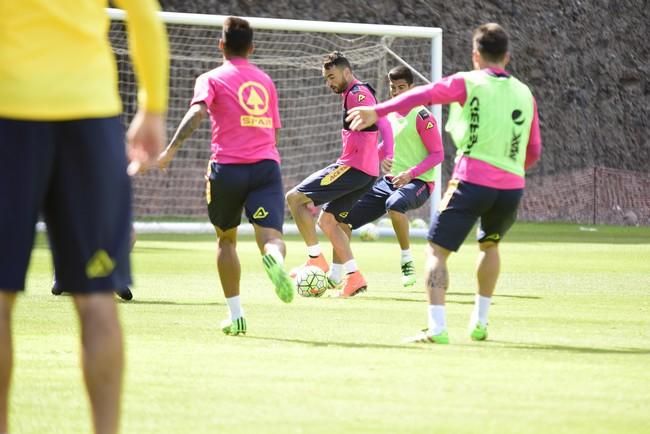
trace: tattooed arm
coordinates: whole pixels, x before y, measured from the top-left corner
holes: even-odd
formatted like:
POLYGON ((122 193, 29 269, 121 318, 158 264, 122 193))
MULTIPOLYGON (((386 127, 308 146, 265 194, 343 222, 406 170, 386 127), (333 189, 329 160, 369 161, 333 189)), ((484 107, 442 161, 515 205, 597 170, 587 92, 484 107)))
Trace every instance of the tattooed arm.
POLYGON ((160 155, 158 158, 158 164, 161 169, 163 169, 167 167, 173 158, 176 152, 184 142, 199 126, 201 122, 207 115, 207 107, 205 103, 200 102, 191 105, 179 125, 170 143, 160 155))

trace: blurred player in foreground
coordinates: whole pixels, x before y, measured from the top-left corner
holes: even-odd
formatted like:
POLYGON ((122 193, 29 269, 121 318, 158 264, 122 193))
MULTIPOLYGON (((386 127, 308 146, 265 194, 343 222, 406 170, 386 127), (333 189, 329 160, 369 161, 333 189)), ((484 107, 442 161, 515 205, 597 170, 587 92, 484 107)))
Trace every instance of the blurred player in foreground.
MULTIPOLYGON (((127 157, 120 115, 122 109, 118 91, 116 66, 108 38, 109 18, 106 13, 107 1, 58 0, 33 0, 28 2, 4 2, 0 22, 3 36, 0 41, 0 243, 5 251, 0 260, 0 433, 8 433, 8 396, 12 367, 11 317, 17 293, 23 291, 39 212, 45 217, 56 275, 62 287, 71 293, 81 325, 82 367, 92 412, 93 430, 96 434, 110 434, 118 432, 124 358, 121 329, 113 292, 130 284, 131 183, 127 173, 127 157)), ((164 115, 167 106, 168 50, 165 29, 156 16, 158 4, 155 0, 115 0, 114 4, 127 10, 130 48, 139 80, 139 107, 127 134, 131 174, 155 161, 165 141, 164 115)))

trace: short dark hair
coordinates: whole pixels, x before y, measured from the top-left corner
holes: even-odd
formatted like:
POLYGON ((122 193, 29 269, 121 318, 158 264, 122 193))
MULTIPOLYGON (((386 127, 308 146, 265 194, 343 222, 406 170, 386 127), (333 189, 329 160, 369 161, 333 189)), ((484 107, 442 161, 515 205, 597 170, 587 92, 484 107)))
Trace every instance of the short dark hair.
POLYGON ((227 54, 237 56, 247 56, 253 42, 253 30, 247 20, 237 17, 230 16, 225 21, 223 26, 222 37, 224 46, 224 50, 227 54))
POLYGON ((473 41, 477 50, 486 61, 493 62, 498 62, 502 60, 508 51, 509 37, 505 30, 498 23, 485 23, 474 30, 473 41))
POLYGON ((352 68, 348 60, 342 53, 338 51, 334 51, 326 55, 323 59, 323 68, 328 69, 333 67, 342 68, 348 68, 352 71, 352 68))
POLYGON ((403 65, 400 65, 393 68, 388 72, 388 76, 391 81, 399 80, 402 79, 406 81, 409 85, 413 84, 414 80, 413 74, 410 68, 403 65))

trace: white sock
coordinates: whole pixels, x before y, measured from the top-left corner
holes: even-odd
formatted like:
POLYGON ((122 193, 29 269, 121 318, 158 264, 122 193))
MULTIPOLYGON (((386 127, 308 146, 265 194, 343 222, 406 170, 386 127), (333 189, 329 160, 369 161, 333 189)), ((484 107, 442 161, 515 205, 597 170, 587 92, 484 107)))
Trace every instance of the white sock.
POLYGON ((228 298, 225 298, 229 308, 230 316, 231 320, 235 320, 243 316, 243 309, 241 305, 240 295, 228 298))
POLYGON ((275 244, 271 243, 267 243, 265 247, 266 254, 270 254, 276 261, 280 266, 284 265, 284 259, 281 252, 280 248, 275 244))
POLYGON ((471 317, 471 323, 473 327, 477 322, 483 326, 487 326, 489 309, 491 304, 491 297, 486 297, 476 293, 475 298, 474 308, 471 317))
POLYGON ((401 265, 403 265, 413 260, 412 257, 410 248, 405 250, 401 250, 401 265))
POLYGON ((428 322, 429 333, 432 335, 436 335, 447 329, 446 320, 445 305, 429 305, 428 310, 429 315, 428 322))
POLYGON ((322 253, 320 245, 318 243, 316 244, 311 246, 307 246, 307 251, 309 256, 314 257, 318 257, 322 253))
POLYGON ((343 264, 343 268, 344 268, 346 274, 349 274, 358 271, 357 265, 355 260, 351 259, 343 264))
POLYGON ((341 281, 343 277, 343 264, 337 263, 332 263, 331 266, 328 277, 333 281, 337 283, 341 282, 341 281))

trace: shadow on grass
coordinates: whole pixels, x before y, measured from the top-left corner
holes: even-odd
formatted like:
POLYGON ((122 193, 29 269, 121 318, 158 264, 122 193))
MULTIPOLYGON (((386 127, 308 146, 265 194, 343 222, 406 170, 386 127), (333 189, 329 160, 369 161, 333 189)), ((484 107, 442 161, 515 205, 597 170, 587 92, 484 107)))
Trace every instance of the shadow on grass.
POLYGON ((425 350, 433 345, 421 344, 387 344, 365 343, 344 342, 324 341, 320 341, 301 339, 278 338, 270 337, 250 336, 246 336, 246 339, 281 342, 299 344, 320 347, 356 348, 386 349, 413 350, 425 350))
POLYGON ((225 306, 225 303, 219 302, 178 302, 174 301, 154 300, 143 300, 133 299, 128 301, 117 299, 116 302, 127 305, 131 304, 154 305, 161 305, 184 306, 225 306))
MULTIPOLYGON (((542 297, 538 296, 517 295, 505 294, 497 294, 499 293, 493 295, 494 298, 503 298, 526 299, 542 299, 542 297)), ((447 292, 446 296, 474 297, 476 293, 465 293, 451 292, 447 292)), ((410 289, 412 290, 405 290, 401 292, 407 293, 420 294, 425 294, 425 289, 416 290, 410 289)))
MULTIPOLYGON (((420 303, 427 302, 425 298, 416 299, 393 297, 383 297, 367 296, 363 295, 358 298, 360 299, 376 301, 386 301, 409 302, 413 302, 420 303)), ((459 301, 446 299, 446 304, 459 304, 466 305, 473 304, 475 301, 459 301)))
POLYGON ((606 348, 586 347, 572 346, 568 345, 550 344, 521 343, 493 340, 489 340, 484 343, 491 344, 496 344, 506 348, 539 351, 558 351, 574 353, 593 354, 627 354, 632 355, 636 354, 645 355, 650 355, 650 348, 606 348))

